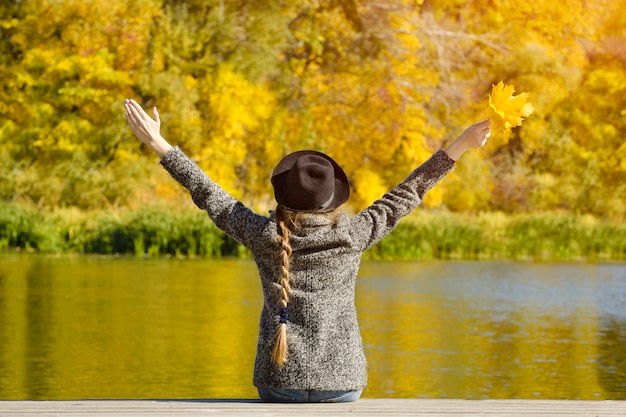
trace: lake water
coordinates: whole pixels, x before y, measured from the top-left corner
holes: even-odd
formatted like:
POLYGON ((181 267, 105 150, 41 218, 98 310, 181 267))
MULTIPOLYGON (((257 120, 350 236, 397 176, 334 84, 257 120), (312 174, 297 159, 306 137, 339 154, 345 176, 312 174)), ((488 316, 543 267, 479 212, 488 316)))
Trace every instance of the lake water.
MULTIPOLYGON (((0 400, 37 399, 133 398, 257 398, 251 382, 258 321, 263 299, 253 261, 197 259, 192 260, 0 254, 0 400)), ((357 307, 369 368, 369 383, 363 397, 448 398, 626 399, 626 264, 467 262, 414 262, 390 263, 364 262, 357 285, 357 307)))

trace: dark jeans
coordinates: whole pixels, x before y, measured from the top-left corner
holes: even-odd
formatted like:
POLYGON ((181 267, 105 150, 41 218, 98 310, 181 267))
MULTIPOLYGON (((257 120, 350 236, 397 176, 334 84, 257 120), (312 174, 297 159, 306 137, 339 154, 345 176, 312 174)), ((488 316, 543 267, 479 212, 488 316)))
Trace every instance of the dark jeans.
POLYGON ((290 402, 313 403, 353 402, 359 399, 362 393, 362 389, 358 390, 344 391, 309 391, 289 390, 262 388, 257 388, 262 401, 269 402, 290 402))

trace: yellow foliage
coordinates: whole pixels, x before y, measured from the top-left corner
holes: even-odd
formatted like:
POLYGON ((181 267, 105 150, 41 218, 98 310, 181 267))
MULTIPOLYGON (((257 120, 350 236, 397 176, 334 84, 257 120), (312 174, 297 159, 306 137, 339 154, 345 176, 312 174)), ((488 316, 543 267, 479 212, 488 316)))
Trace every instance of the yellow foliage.
POLYGON ((267 118, 274 106, 273 99, 262 86, 255 85, 246 80, 242 75, 235 72, 229 66, 225 66, 219 71, 212 97, 213 104, 212 109, 219 118, 223 138, 241 138, 246 132, 256 129, 263 119, 267 118))
POLYGON ((560 204, 561 200, 562 187, 558 178, 548 172, 544 174, 539 174, 535 176, 535 184, 531 191, 531 200, 536 207, 540 210, 548 210, 552 207, 558 206, 560 204))
POLYGON ((206 94, 210 97, 212 115, 214 128, 210 131, 210 141, 201 152, 202 167, 206 169, 214 179, 239 198, 243 194, 237 170, 248 171, 255 168, 246 164, 246 159, 253 149, 264 148, 264 143, 267 139, 260 130, 275 108, 275 99, 264 86, 253 84, 242 75, 238 73, 229 65, 223 65, 218 72, 212 90, 206 90, 206 94))
POLYGON ((492 91, 489 97, 489 103, 490 119, 492 122, 492 130, 496 132, 507 132, 514 127, 521 126, 523 119, 529 116, 534 110, 533 105, 528 102, 528 93, 521 93, 515 96, 513 94, 515 90, 513 85, 508 85, 501 81, 497 84, 492 86, 492 91))
MULTIPOLYGON (((532 207, 559 207, 603 213, 614 198, 624 200, 624 131, 626 110, 624 0, 554 0, 533 3, 450 0, 437 1, 339 2, 308 0, 268 8, 240 8, 237 2, 224 2, 220 9, 204 1, 165 2, 157 0, 24 0, 0 5, 0 25, 6 46, 0 50, 0 145, 12 164, 37 162, 45 178, 47 165, 58 166, 81 154, 111 171, 110 157, 128 163, 141 147, 131 139, 118 105, 125 96, 139 97, 147 109, 156 104, 161 112, 164 134, 195 158, 224 187, 246 199, 272 200, 266 176, 284 153, 309 147, 329 153, 356 179, 355 206, 363 206, 381 195, 460 131, 488 111, 496 134, 478 158, 470 154, 451 176, 446 186, 433 188, 424 204, 463 210, 489 209, 489 193, 506 182, 501 178, 490 178, 489 170, 510 162, 516 170, 511 185, 529 181, 538 184, 532 207), (531 105, 526 92, 515 96, 513 85, 491 83, 504 78, 522 90, 533 91, 531 105), (523 123, 509 144, 506 132, 523 123), (490 87, 489 103, 484 102, 485 89, 490 87), (533 112, 540 116, 525 120, 533 112)), ((12 183, 0 197, 12 198, 20 187, 12 183)), ((108 190, 122 190, 121 184, 112 184, 108 190)))
POLYGON ((366 167, 361 167, 352 174, 351 181, 353 185, 353 192, 350 198, 350 203, 353 208, 357 210, 363 209, 385 194, 388 190, 386 185, 378 173, 373 171, 366 167))
POLYGON ((442 201, 445 207, 453 211, 477 211, 484 210, 491 196, 494 187, 491 178, 488 165, 484 159, 480 158, 467 158, 463 162, 458 164, 454 171, 445 178, 440 185, 434 189, 439 189, 443 192, 442 201))
POLYGON ((422 207, 427 208, 440 208, 444 201, 445 191, 442 187, 435 187, 429 191, 425 197, 422 203, 422 207))

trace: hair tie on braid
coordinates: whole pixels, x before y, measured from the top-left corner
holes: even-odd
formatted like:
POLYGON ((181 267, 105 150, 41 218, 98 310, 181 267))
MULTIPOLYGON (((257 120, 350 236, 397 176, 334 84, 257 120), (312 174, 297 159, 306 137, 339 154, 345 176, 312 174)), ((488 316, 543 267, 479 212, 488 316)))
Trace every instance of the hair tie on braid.
POLYGON ((280 320, 279 323, 286 323, 288 320, 288 307, 282 307, 281 310, 280 320))

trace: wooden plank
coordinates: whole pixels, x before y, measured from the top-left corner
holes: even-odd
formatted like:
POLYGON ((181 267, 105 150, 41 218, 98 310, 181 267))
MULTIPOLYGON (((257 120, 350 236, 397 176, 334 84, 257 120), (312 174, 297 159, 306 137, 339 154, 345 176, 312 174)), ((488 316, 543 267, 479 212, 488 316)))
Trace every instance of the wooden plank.
POLYGON ((511 400, 430 400, 408 399, 362 399, 354 403, 332 404, 269 404, 254 400, 212 400, 98 400, 76 401, 0 401, 0 417, 26 417, 31 416, 54 417, 167 416, 187 417, 203 414, 214 416, 241 416, 270 417, 293 416, 301 417, 314 416, 337 416, 366 417, 401 416, 458 417, 469 416, 514 417, 526 416, 559 417, 626 417, 626 401, 511 400))

